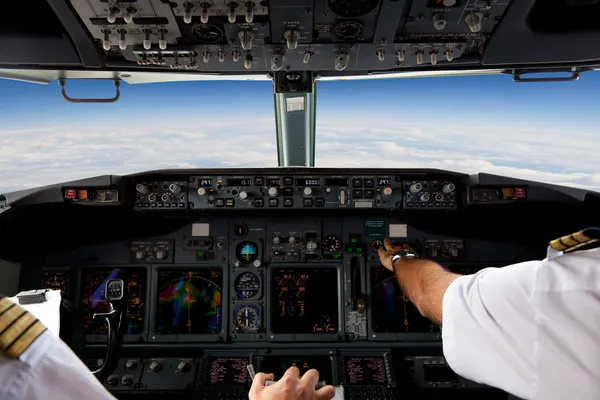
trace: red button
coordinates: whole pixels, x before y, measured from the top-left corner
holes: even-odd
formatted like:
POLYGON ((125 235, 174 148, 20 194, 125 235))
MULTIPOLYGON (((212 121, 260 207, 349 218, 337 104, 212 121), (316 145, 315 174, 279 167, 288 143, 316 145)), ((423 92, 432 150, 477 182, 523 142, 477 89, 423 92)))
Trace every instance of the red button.
POLYGON ((65 198, 68 199, 75 199, 76 197, 76 190, 74 189, 66 189, 65 192, 65 198))
POLYGON ((525 188, 515 188, 514 191, 515 198, 520 199, 525 199, 526 197, 526 192, 525 188))

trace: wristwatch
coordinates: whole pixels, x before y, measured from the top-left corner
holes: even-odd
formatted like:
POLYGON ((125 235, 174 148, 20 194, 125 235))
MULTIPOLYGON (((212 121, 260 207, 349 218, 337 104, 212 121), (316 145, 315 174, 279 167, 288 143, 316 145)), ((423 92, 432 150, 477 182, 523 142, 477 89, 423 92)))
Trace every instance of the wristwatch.
POLYGON ((417 256, 415 252, 411 250, 407 249, 404 249, 400 250, 395 253, 394 254, 391 259, 392 261, 392 266, 394 266, 396 261, 400 260, 404 258, 416 258, 417 256))

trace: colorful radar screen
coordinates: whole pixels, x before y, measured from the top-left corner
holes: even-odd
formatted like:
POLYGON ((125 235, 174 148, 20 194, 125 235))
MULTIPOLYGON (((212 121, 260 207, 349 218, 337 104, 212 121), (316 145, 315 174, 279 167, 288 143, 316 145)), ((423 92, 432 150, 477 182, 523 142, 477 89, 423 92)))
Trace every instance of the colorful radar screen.
POLYGON ((253 263, 257 259, 258 255, 258 249, 256 244, 252 242, 248 241, 244 241, 239 243, 236 247, 236 256, 239 261, 244 264, 248 264, 253 263))
POLYGON ((128 285, 127 289, 128 297, 126 334, 141 334, 144 330, 144 307, 146 276, 146 269, 134 268, 136 269, 82 269, 82 289, 81 304, 85 317, 85 321, 84 328, 87 335, 107 335, 108 327, 105 321, 95 321, 92 316, 96 313, 104 313, 109 311, 109 305, 105 298, 105 289, 106 283, 109 279, 120 278, 126 281, 128 285))
POLYGON ((193 270, 158 270, 158 300, 156 334, 217 334, 221 332, 222 314, 222 272, 218 269, 197 269, 193 270))
POLYGON ((393 274, 384 267, 380 266, 371 268, 370 275, 371 283, 372 303, 371 310, 373 331, 377 333, 436 333, 440 332, 439 327, 423 317, 415 306, 403 295, 393 274))

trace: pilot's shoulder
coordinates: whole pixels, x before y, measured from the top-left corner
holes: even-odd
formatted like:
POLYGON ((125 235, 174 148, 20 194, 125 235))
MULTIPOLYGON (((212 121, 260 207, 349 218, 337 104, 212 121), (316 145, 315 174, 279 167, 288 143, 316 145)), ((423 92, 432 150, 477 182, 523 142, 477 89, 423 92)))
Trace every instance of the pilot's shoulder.
POLYGON ((0 354, 9 359, 20 359, 23 354, 47 329, 46 326, 30 313, 7 297, 0 294, 0 354))
POLYGON ((571 234, 550 241, 549 246, 554 250, 559 252, 568 253, 581 250, 586 250, 600 246, 600 228, 594 227, 589 227, 571 234))

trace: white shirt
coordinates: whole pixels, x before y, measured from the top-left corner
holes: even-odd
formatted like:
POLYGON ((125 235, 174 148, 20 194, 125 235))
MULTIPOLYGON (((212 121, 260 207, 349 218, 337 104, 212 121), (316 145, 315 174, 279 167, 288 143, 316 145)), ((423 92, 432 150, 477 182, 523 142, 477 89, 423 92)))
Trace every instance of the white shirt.
POLYGON ((502 268, 487 268, 473 275, 458 278, 447 289, 443 302, 443 351, 449 365, 456 373, 468 379, 496 387, 524 399, 575 399, 579 400, 600 399, 600 248, 557 256, 550 260, 524 262, 502 268))

